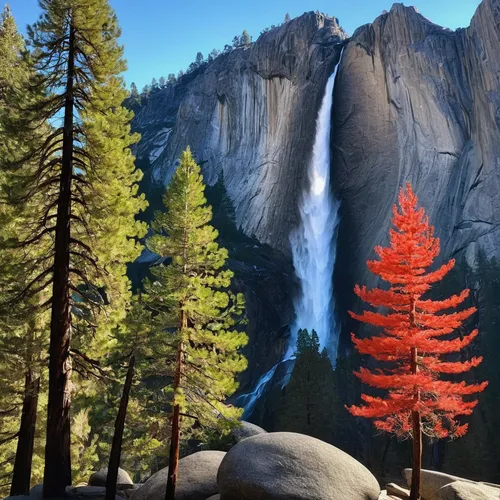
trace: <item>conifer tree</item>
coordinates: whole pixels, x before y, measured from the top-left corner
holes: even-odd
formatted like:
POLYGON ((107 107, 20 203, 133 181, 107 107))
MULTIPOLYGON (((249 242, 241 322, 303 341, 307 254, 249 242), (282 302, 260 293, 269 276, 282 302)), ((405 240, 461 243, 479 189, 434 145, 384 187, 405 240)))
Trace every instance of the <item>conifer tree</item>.
POLYGON ((136 85, 135 82, 132 82, 131 84, 130 95, 131 97, 136 98, 139 96, 138 90, 136 85))
POLYGON ((473 306, 458 312, 447 312, 463 302, 469 294, 469 289, 440 301, 421 298, 433 285, 440 281, 453 268, 455 261, 451 260, 434 271, 428 271, 440 251, 439 239, 434 237, 434 228, 430 225, 423 209, 418 207, 418 200, 408 182, 405 192, 402 188, 398 197, 399 207, 393 206, 393 223, 395 227, 390 233, 390 247, 374 249, 381 260, 367 261, 369 270, 390 284, 389 290, 355 286, 355 294, 372 306, 386 308, 388 312, 365 311, 361 314, 350 313, 353 318, 382 329, 382 335, 364 339, 352 335, 353 342, 360 354, 369 355, 386 365, 375 371, 362 367, 356 374, 363 383, 388 392, 386 398, 361 395, 365 405, 348 408, 353 415, 376 419, 374 423, 377 429, 395 434, 401 438, 411 437, 413 441, 413 470, 410 499, 417 500, 419 495, 422 454, 422 433, 435 438, 453 438, 463 436, 467 431, 468 424, 459 423, 457 417, 471 414, 478 400, 463 400, 468 396, 483 391, 488 383, 470 384, 440 380, 440 374, 458 374, 466 372, 480 364, 483 357, 474 357, 467 361, 447 361, 446 355, 459 352, 471 343, 478 334, 478 330, 451 340, 442 338, 454 333, 476 310, 473 306))
MULTIPOLYGON (((45 327, 43 319, 32 314, 21 314, 11 306, 0 311, 0 430, 0 474, 4 485, 10 485, 10 495, 29 494, 37 415, 38 400, 46 340, 42 332, 45 327), (10 456, 9 460, 1 459, 10 456)), ((24 41, 17 31, 17 27, 9 7, 5 6, 0 22, 0 134, 3 138, 0 142, 0 159, 17 158, 27 149, 21 141, 9 141, 5 136, 5 124, 8 117, 15 112, 16 101, 12 102, 12 95, 24 96, 29 88, 29 83, 32 72, 27 58, 22 56, 25 50, 24 41)), ((28 228, 23 227, 21 213, 5 203, 5 194, 8 187, 5 172, 0 170, 0 227, 0 281, 7 283, 24 279, 19 264, 23 253, 18 250, 11 249, 7 243, 9 239, 20 234, 30 235, 28 228)), ((8 300, 8 287, 1 286, 0 303, 8 300)))
POLYGON ((31 92, 22 99, 17 95, 17 103, 6 122, 6 138, 9 145, 21 142, 30 148, 21 158, 2 157, 2 167, 7 171, 8 201, 12 207, 29 206, 29 212, 24 210, 24 223, 31 235, 23 233, 10 241, 12 249, 22 249, 26 257, 23 263, 26 279, 8 286, 9 303, 19 302, 32 309, 35 298, 42 297, 43 301, 36 301, 38 315, 50 308, 49 391, 44 483, 44 497, 62 496, 66 485, 71 484, 71 472, 69 438, 70 433, 71 377, 72 369, 85 373, 89 358, 82 351, 88 338, 88 348, 98 357, 106 343, 100 335, 121 319, 130 294, 125 265, 141 253, 135 238, 144 234, 145 227, 135 221, 135 214, 146 207, 145 199, 137 196, 137 183, 142 175, 135 169, 132 155, 128 147, 139 139, 130 133, 131 113, 121 106, 127 93, 119 74, 126 68, 117 40, 120 33, 116 17, 106 0, 39 0, 43 15, 28 31, 32 47, 36 73, 30 85, 31 92), (93 337, 85 334, 91 331, 97 334, 93 337))
POLYGON ((247 30, 244 30, 240 38, 240 45, 247 46, 249 46, 251 43, 251 38, 247 30))
POLYGON ((246 368, 246 359, 237 351, 247 343, 247 336, 237 328, 237 319, 241 316, 244 306, 243 295, 233 295, 228 289, 233 273, 225 268, 228 252, 216 243, 218 233, 210 224, 212 213, 211 207, 207 206, 201 172, 188 147, 182 154, 180 163, 164 195, 165 212, 156 214, 152 227, 156 233, 147 240, 147 247, 162 258, 171 258, 171 263, 152 268, 153 278, 145 281, 146 304, 154 312, 156 329, 163 334, 165 344, 171 347, 170 365, 173 377, 173 408, 168 480, 166 496, 167 500, 174 500, 177 473, 181 432, 190 421, 201 427, 228 428, 242 414, 241 409, 225 404, 225 399, 237 389, 236 375, 246 368))
POLYGON ((159 85, 161 89, 162 89, 166 87, 166 80, 164 76, 162 76, 161 78, 160 76, 159 85))
POLYGON ((177 79, 174 73, 169 73, 167 79, 168 83, 171 84, 175 84, 177 80, 177 79))
POLYGON ((335 418, 331 417, 335 407, 334 378, 334 373, 326 351, 320 352, 320 345, 317 333, 313 330, 310 335, 306 329, 299 329, 295 364, 288 385, 286 386, 283 404, 278 414, 277 423, 279 430, 302 433, 312 436, 327 442, 331 442, 333 437, 335 418))

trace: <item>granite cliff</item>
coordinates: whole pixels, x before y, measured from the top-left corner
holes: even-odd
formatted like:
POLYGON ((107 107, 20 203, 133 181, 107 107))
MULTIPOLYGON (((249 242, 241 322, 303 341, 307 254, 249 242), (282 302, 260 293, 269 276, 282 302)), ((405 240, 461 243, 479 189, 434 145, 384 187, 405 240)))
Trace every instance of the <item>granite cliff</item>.
POLYGON ((336 19, 310 12, 262 35, 253 45, 219 56, 211 64, 183 77, 177 84, 153 94, 137 109, 133 127, 143 135, 135 153, 145 174, 144 187, 154 207, 158 203, 159 195, 172 174, 181 151, 189 144, 202 166, 223 244, 228 247, 239 290, 245 291, 250 322, 249 369, 243 378, 242 391, 246 390, 279 359, 284 350, 293 314, 292 300, 296 287, 290 253, 289 233, 298 224, 298 198, 306 180, 305 169, 311 153, 315 130, 315 118, 327 80, 342 55, 334 90, 331 143, 332 161, 332 188, 341 202, 341 223, 337 241, 338 257, 335 275, 335 293, 340 300, 339 317, 346 324, 342 312, 353 304, 352 284, 369 281, 364 261, 373 256, 373 245, 386 242, 391 210, 401 183, 411 180, 441 239, 444 256, 463 255, 473 264, 480 247, 489 255, 500 255, 500 196, 500 0, 483 0, 468 28, 451 31, 433 24, 411 7, 395 4, 389 12, 357 30, 349 40, 336 19))

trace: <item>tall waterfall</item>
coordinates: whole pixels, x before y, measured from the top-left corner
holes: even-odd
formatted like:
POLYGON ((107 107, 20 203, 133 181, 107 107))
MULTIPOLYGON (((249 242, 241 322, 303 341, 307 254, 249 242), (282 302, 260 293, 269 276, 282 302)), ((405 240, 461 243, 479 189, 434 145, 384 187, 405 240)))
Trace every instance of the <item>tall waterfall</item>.
POLYGON ((330 145, 331 115, 333 100, 333 91, 339 62, 328 80, 316 122, 316 133, 311 161, 308 166, 308 185, 299 202, 300 218, 300 226, 290 235, 294 268, 300 283, 300 294, 295 303, 296 318, 292 327, 292 334, 285 357, 261 377, 252 392, 239 396, 236 402, 245 409, 245 415, 251 414, 269 381, 273 378, 280 364, 290 360, 294 357, 298 330, 303 327, 317 332, 322 347, 326 348, 332 363, 335 364, 338 344, 338 332, 335 324, 332 280, 336 253, 335 235, 338 222, 338 203, 333 197, 330 187, 330 145))
POLYGON ((310 332, 314 329, 318 335, 322 349, 326 348, 332 363, 335 364, 338 344, 338 336, 334 315, 334 303, 332 279, 336 255, 335 235, 338 222, 338 203, 332 195, 330 184, 330 148, 331 114, 333 99, 333 91, 336 74, 337 69, 328 80, 316 123, 316 134, 311 161, 308 170, 308 186, 301 199, 299 205, 301 224, 290 236, 294 268, 300 283, 300 293, 295 303, 296 318, 292 328, 292 334, 287 355, 292 354, 295 350, 298 329, 307 328, 310 332))

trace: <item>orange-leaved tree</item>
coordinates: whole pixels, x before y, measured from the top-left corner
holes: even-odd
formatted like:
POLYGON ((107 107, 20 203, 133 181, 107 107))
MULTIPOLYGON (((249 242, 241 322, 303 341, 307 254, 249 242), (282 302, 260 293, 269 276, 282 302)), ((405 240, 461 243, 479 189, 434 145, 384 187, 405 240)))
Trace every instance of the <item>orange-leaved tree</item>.
POLYGON ((352 415, 375 419, 374 424, 377 429, 395 434, 400 438, 413 438, 413 468, 410 499, 415 500, 419 498, 422 445, 422 433, 434 438, 459 437, 467 432, 467 424, 458 423, 457 417, 471 414, 477 401, 466 397, 484 390, 488 382, 472 384, 439 379, 441 374, 456 374, 466 372, 481 363, 482 357, 474 357, 467 361, 450 361, 446 355, 458 352, 470 344, 478 334, 477 329, 466 335, 458 337, 451 335, 477 310, 473 307, 457 312, 451 311, 468 297, 469 289, 440 301, 421 298, 433 285, 439 281, 455 266, 452 260, 433 271, 429 270, 440 251, 440 246, 423 208, 419 208, 417 198, 408 182, 405 192, 402 188, 398 196, 399 207, 393 206, 393 221, 394 229, 390 229, 390 246, 384 247, 376 246, 375 251, 380 259, 366 262, 370 271, 389 283, 390 287, 369 289, 357 285, 354 291, 362 300, 379 310, 375 311, 366 310, 361 314, 350 313, 353 318, 382 329, 381 335, 362 339, 352 334, 352 341, 360 354, 369 355, 381 363, 377 371, 362 367, 356 374, 364 384, 387 391, 385 397, 361 396, 365 404, 347 408, 352 415))

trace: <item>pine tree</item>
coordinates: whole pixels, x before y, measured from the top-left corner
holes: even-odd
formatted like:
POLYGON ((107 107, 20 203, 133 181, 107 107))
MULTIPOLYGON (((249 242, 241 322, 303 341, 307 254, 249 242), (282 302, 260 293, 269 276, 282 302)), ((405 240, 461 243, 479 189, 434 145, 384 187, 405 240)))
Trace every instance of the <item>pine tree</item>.
POLYGON ((153 77, 151 82, 150 91, 153 93, 160 89, 157 81, 156 78, 153 77))
POLYGON ((235 36, 232 41, 232 47, 236 48, 240 46, 241 45, 241 41, 239 36, 235 36))
POLYGON ((166 87, 166 81, 165 77, 161 76, 163 77, 160 77, 159 84, 160 88, 162 89, 166 87))
MULTIPOLYGON (((0 399, 0 458, 12 456, 10 460, 0 460, 0 474, 4 485, 11 485, 10 495, 21 495, 29 492, 35 441, 38 401, 45 343, 43 319, 25 311, 20 312, 11 306, 1 310, 0 333, 0 376, 2 389, 0 399)), ((32 72, 28 58, 22 56, 25 50, 24 42, 18 31, 10 9, 6 6, 0 19, 0 133, 3 139, 0 143, 0 157, 5 160, 19 158, 27 148, 19 141, 5 139, 5 125, 19 101, 13 101, 12 96, 24 96, 28 91, 32 72)), ((0 218, 0 280, 6 283, 23 280, 22 268, 19 264, 24 252, 9 247, 8 240, 20 234, 30 235, 22 223, 19 211, 4 203, 8 189, 6 173, 0 170, 0 218)), ((7 287, 1 286, 0 303, 9 299, 7 287)), ((22 209, 29 210, 29 206, 22 209)))
POLYGON ((208 58, 208 62, 212 62, 220 55, 220 51, 216 49, 213 49, 209 54, 208 58))
POLYGON ((284 23, 287 23, 291 21, 291 17, 290 17, 289 13, 287 13, 285 14, 284 23))
POLYGON ((139 95, 137 87, 134 81, 133 83, 132 81, 131 85, 130 96, 134 98, 137 98, 139 95))
POLYGON ((462 374, 481 363, 483 357, 474 357, 468 361, 447 361, 443 356, 461 351, 477 337, 478 331, 450 340, 440 339, 456 331, 476 310, 473 306, 458 312, 445 312, 462 303, 469 296, 469 289, 440 301, 421 298, 433 285, 440 281, 454 267, 454 259, 433 271, 428 271, 440 251, 439 240, 433 236, 434 228, 430 225, 423 209, 417 207, 418 201, 408 182, 405 193, 402 188, 398 199, 400 208, 393 206, 393 223, 395 227, 390 233, 390 246, 374 248, 380 260, 367 262, 369 270, 390 284, 389 290, 355 286, 355 293, 364 301, 375 307, 387 308, 388 313, 365 311, 361 314, 350 313, 353 318, 383 329, 383 335, 364 339, 352 335, 353 342, 360 354, 372 356, 376 360, 388 364, 375 371, 362 367, 356 374, 362 382, 376 388, 389 391, 386 398, 363 395, 364 406, 352 406, 348 409, 353 415, 376 419, 374 423, 377 429, 393 433, 402 438, 413 437, 413 470, 410 499, 417 500, 419 495, 422 454, 422 433, 434 438, 459 437, 466 433, 468 424, 460 424, 456 417, 471 414, 478 400, 464 401, 464 397, 483 391, 488 383, 470 384, 439 380, 439 374, 462 374))
POLYGON ((300 329, 298 333, 296 360, 285 394, 282 406, 278 414, 277 425, 278 430, 302 433, 312 436, 327 442, 331 442, 333 437, 335 420, 332 416, 336 400, 334 390, 334 373, 326 351, 320 352, 319 339, 314 329, 310 335, 307 330, 300 329))
POLYGON ((250 45, 251 43, 251 38, 247 30, 244 30, 242 33, 240 40, 240 45, 245 46, 245 47, 250 45))
POLYGON ((168 75, 167 80, 169 84, 175 84, 177 82, 177 78, 176 78, 175 74, 171 73, 169 74, 168 75))
POLYGON ((173 373, 173 409, 168 482, 166 500, 174 500, 178 464, 180 437, 186 421, 194 421, 197 426, 227 428, 242 414, 241 410, 226 404, 225 399, 239 387, 234 377, 246 368, 246 359, 237 351, 247 343, 247 336, 237 328, 236 322, 244 309, 242 294, 234 295, 228 290, 233 273, 224 268, 227 258, 227 251, 216 243, 218 232, 209 224, 213 211, 206 204, 202 175, 189 149, 182 153, 180 164, 168 187, 163 200, 167 211, 156 215, 153 223, 154 235, 147 239, 147 247, 162 258, 172 258, 171 263, 152 268, 153 279, 145 281, 146 304, 155 314, 156 329, 164 334, 164 342, 171 347, 171 365, 173 373))
POLYGON ((139 256, 140 248, 135 238, 144 234, 145 228, 134 220, 135 214, 146 207, 145 199, 137 196, 137 183, 142 176, 135 168, 129 146, 139 138, 130 134, 131 113, 120 106, 127 94, 119 74, 126 68, 118 42, 119 30, 116 17, 106 0, 41 0, 42 15, 39 21, 28 30, 37 74, 31 83, 32 92, 23 99, 18 98, 16 112, 11 113, 7 125, 7 141, 29 145, 29 151, 20 159, 2 158, 2 167, 8 172, 9 202, 14 207, 30 206, 30 214, 25 210, 24 217, 31 236, 22 235, 11 240, 11 248, 22 248, 25 255, 24 267, 27 278, 20 286, 18 281, 8 286, 10 302, 21 302, 32 308, 34 297, 43 297, 44 301, 37 304, 38 315, 50 308, 51 314, 49 361, 49 391, 44 493, 45 497, 62 496, 66 485, 71 484, 70 448, 69 444, 72 365, 78 372, 86 372, 89 358, 81 352, 87 338, 89 349, 98 357, 106 346, 102 334, 122 318, 130 294, 125 265, 139 256), (91 331, 96 332, 95 336, 85 335, 91 331))

